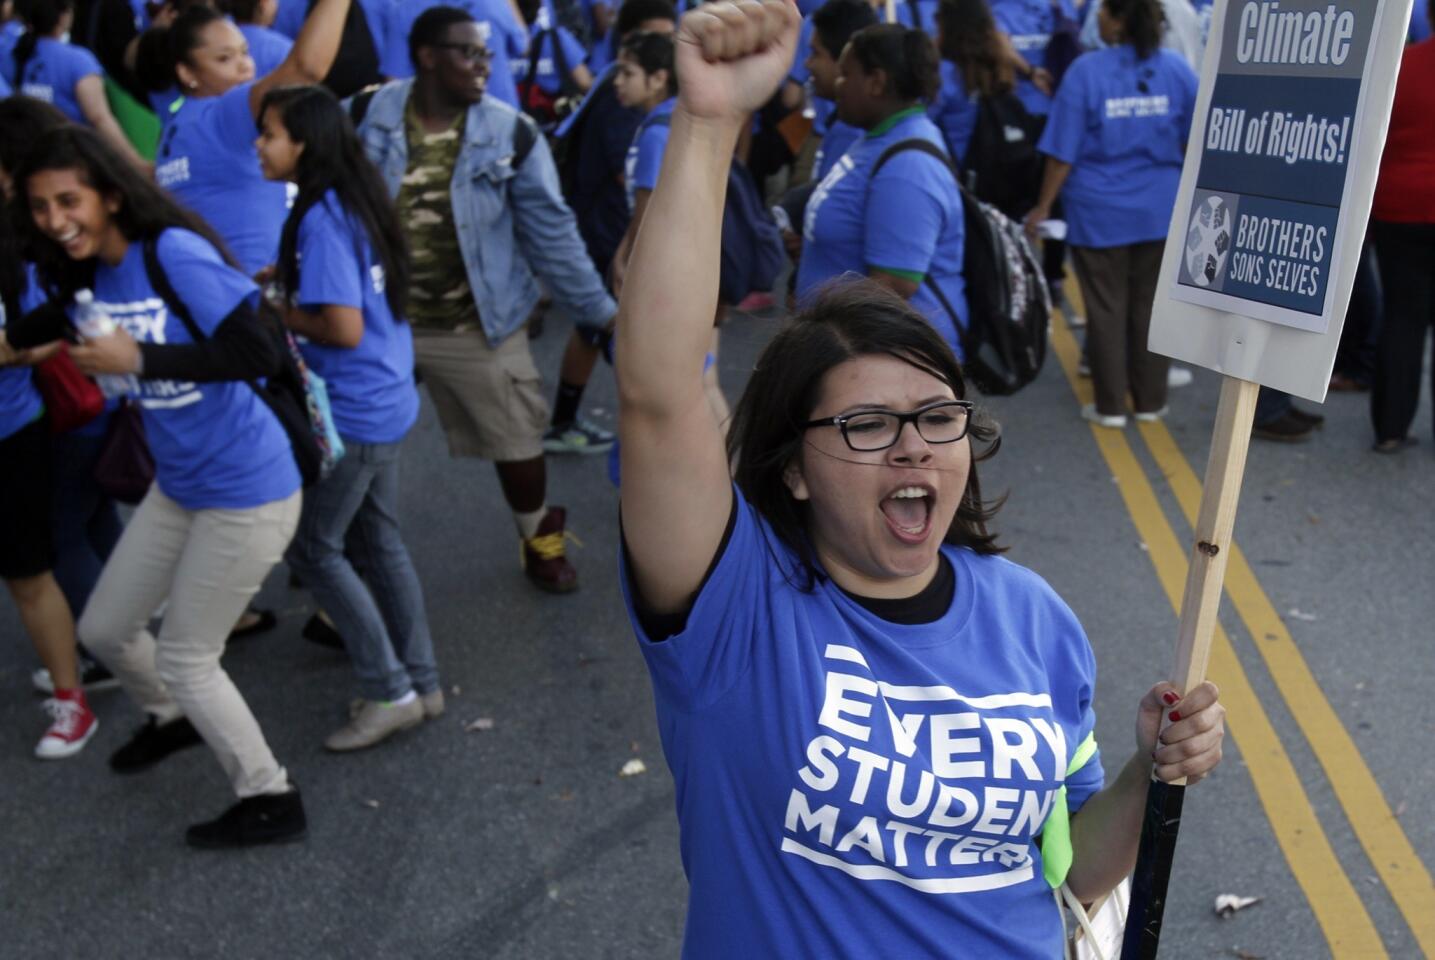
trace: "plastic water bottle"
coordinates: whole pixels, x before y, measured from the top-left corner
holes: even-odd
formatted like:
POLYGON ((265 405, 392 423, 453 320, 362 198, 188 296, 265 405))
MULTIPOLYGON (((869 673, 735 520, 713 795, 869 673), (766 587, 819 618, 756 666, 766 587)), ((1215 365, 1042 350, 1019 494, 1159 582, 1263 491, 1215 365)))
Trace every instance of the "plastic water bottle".
MULTIPOLYGON (((95 305, 92 292, 88 289, 80 289, 75 295, 74 325, 82 337, 88 340, 111 335, 116 331, 117 325, 108 315, 95 305)), ((95 377, 96 384, 106 398, 139 393, 138 378, 132 374, 102 374, 95 377)))

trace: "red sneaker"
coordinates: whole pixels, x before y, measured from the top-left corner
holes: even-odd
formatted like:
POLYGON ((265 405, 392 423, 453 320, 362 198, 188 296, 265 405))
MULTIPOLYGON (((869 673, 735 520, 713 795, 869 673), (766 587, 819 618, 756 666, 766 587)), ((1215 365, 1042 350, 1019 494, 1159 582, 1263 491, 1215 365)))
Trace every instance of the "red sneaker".
POLYGON ((42 759, 60 759, 72 756, 80 752, 98 728, 98 722, 80 691, 57 692, 56 697, 44 701, 44 708, 53 716, 53 722, 35 749, 35 757, 42 759))
POLYGON ((560 506, 548 510, 533 537, 522 540, 522 562, 525 573, 534 584, 545 591, 556 593, 572 592, 578 588, 577 572, 566 558, 565 541, 570 539, 578 542, 575 536, 565 530, 566 510, 560 506))

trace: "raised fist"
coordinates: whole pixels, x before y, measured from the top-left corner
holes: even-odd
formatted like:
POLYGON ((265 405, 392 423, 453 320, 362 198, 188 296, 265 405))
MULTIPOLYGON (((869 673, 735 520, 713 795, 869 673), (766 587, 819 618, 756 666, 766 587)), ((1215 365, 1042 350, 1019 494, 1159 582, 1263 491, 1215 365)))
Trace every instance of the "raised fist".
POLYGON ((688 12, 682 19, 676 47, 680 107, 692 116, 706 119, 741 121, 765 104, 788 74, 793 63, 801 15, 792 0, 727 0, 704 4, 688 12))

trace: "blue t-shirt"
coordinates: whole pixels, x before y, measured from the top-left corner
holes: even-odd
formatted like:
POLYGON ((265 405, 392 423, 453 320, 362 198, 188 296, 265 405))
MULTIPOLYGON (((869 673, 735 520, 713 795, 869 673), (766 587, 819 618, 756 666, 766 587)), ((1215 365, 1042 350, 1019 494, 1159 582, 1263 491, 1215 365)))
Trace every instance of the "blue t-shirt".
POLYGON ((238 24, 238 28, 247 41, 250 54, 255 64, 255 77, 263 77, 272 72, 284 62, 293 45, 293 41, 281 33, 274 30, 253 24, 238 24))
MULTIPOLYGON (((38 418, 43 410, 43 400, 34 383, 31 368, 27 366, 0 366, 0 440, 8 438, 38 418)), ((20 311, 27 312, 40 306, 44 301, 43 293, 35 282, 33 266, 27 264, 25 289, 21 292, 16 305, 20 311)), ((4 302, 0 299, 0 331, 4 331, 7 321, 7 311, 4 302)))
MULTIPOLYGON (((1095 659, 1080 625, 1063 601, 1034 573, 1003 559, 945 546, 957 582, 951 608, 935 623, 902 626, 879 619, 826 579, 806 594, 793 556, 738 493, 731 538, 700 593, 681 633, 662 641, 638 640, 652 679, 660 734, 676 787, 681 852, 690 890, 683 958, 878 958, 959 957, 1046 960, 1061 956, 1062 926, 1035 842, 1064 780, 1068 811, 1077 811, 1104 783, 1099 753, 1068 778, 1069 759, 1094 728, 1095 659)), ((625 562, 623 586, 632 614, 632 590, 625 562)))
POLYGON ((1184 146, 1191 128, 1198 78, 1180 54, 1164 49, 1139 62, 1132 46, 1124 45, 1082 54, 1069 69, 1056 97, 1037 149, 1073 166, 1062 192, 1070 244, 1101 249, 1166 238, 1184 158, 1184 146))
MULTIPOLYGON (((246 382, 201 383, 140 379, 139 403, 160 489, 185 509, 246 509, 286 498, 300 488, 300 478, 287 435, 275 416, 246 382)), ((228 266, 206 240, 186 230, 168 229, 159 238, 156 251, 170 283, 201 331, 209 335, 245 299, 257 300, 258 290, 250 279, 228 266)), ((142 243, 132 243, 118 267, 98 262, 94 291, 95 303, 140 343, 186 344, 194 342, 182 321, 174 316, 151 285, 145 269, 142 243)))
MULTIPOLYGON (((385 39, 391 7, 408 0, 357 0, 357 6, 362 8, 376 53, 382 58, 385 50, 385 39)), ((280 0, 280 5, 271 29, 296 40, 309 13, 310 0, 280 0)))
POLYGON ((813 181, 818 182, 825 178, 835 164, 857 143, 862 139, 864 132, 858 128, 837 120, 833 114, 826 125, 826 129, 814 158, 814 172, 812 176, 813 181))
POLYGON ((806 206, 803 249, 796 284, 797 297, 805 297, 826 281, 851 272, 865 277, 873 267, 900 275, 915 274, 937 285, 957 313, 957 324, 925 281, 910 300, 961 357, 959 329, 966 327, 967 311, 963 273, 964 229, 961 195, 952 173, 935 158, 918 151, 906 150, 890 158, 872 182, 871 170, 888 146, 916 137, 943 146, 941 131, 922 112, 904 114, 891 128, 875 136, 868 134, 851 147, 816 187, 806 206))
POLYGON ((87 49, 47 37, 38 40, 34 53, 25 65, 23 77, 16 77, 15 52, 13 46, 7 51, 3 65, 4 75, 14 89, 27 96, 52 104, 74 123, 83 124, 88 123, 80 107, 76 93, 76 85, 87 76, 103 76, 103 69, 94 55, 87 49))
POLYGON ((411 327, 394 317, 385 295, 384 267, 375 260, 365 227, 345 211, 333 190, 306 212, 298 230, 299 284, 296 302, 305 309, 316 311, 325 304, 357 308, 362 311, 364 328, 360 343, 354 348, 330 347, 302 341, 301 348, 307 364, 325 380, 337 429, 344 440, 367 444, 386 444, 400 442, 418 417, 419 400, 413 375, 414 361, 411 327))
POLYGON ((290 200, 288 184, 266 180, 261 173, 255 141, 258 131, 248 102, 252 84, 243 84, 222 95, 196 99, 185 97, 176 109, 167 109, 159 115, 163 125, 156 161, 156 181, 203 218, 218 232, 247 274, 251 276, 274 262, 290 200))
POLYGON ((1409 43, 1417 43, 1428 39, 1432 34, 1432 28, 1427 5, 1417 1, 1412 8, 1411 19, 1407 36, 1409 43))
POLYGON ((488 47, 493 55, 486 94, 515 107, 519 105, 511 60, 527 55, 528 33, 515 20, 507 3, 501 0, 403 0, 390 8, 381 70, 389 78, 406 78, 414 75, 414 66, 410 57, 408 42, 413 24, 425 10, 438 5, 455 6, 468 12, 476 21, 488 47))
POLYGON ((940 64, 941 83, 938 96, 929 108, 928 114, 941 130, 948 151, 959 168, 975 127, 979 111, 979 101, 967 92, 960 68, 955 63, 944 59, 940 64))
MULTIPOLYGON (((1034 68, 1046 68, 1046 49, 1056 25, 1053 0, 992 0, 990 7, 998 29, 1007 34, 1017 52, 1034 68)), ((1031 114, 1046 115, 1051 99, 1037 89, 1028 79, 1018 79, 1016 94, 1031 114)), ((1061 7, 1066 16, 1074 21, 1077 17, 1071 0, 1060 0, 1061 7)))
MULTIPOLYGON (((559 74, 557 58, 554 52, 554 37, 560 45, 569 72, 584 63, 587 53, 577 39, 565 27, 548 28, 542 24, 547 18, 546 8, 530 30, 530 43, 540 43, 537 62, 537 86, 550 96, 557 96, 562 88, 563 79, 559 74)), ((529 53, 512 61, 514 84, 526 82, 531 55, 531 49, 529 53)))
POLYGON ((653 109, 640 125, 629 148, 625 164, 625 181, 630 215, 635 209, 636 191, 640 189, 651 191, 656 187, 669 134, 671 116, 676 105, 676 98, 671 98, 653 109))

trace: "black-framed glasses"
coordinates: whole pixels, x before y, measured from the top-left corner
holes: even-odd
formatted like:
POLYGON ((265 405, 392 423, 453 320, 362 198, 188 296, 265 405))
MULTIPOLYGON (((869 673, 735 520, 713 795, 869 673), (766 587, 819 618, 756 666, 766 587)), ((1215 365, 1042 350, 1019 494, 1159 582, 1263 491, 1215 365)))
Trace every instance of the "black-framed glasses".
POLYGON ((923 440, 933 445, 956 442, 966 436, 973 406, 973 402, 962 400, 934 402, 907 413, 882 410, 864 411, 811 421, 801 425, 803 429, 832 426, 837 427, 849 448, 856 452, 873 452, 889 448, 897 443, 904 425, 911 422, 923 440))
POLYGON ((486 65, 491 63, 494 54, 489 48, 470 44, 443 42, 439 42, 431 45, 441 48, 454 50, 463 58, 474 64, 486 65))

